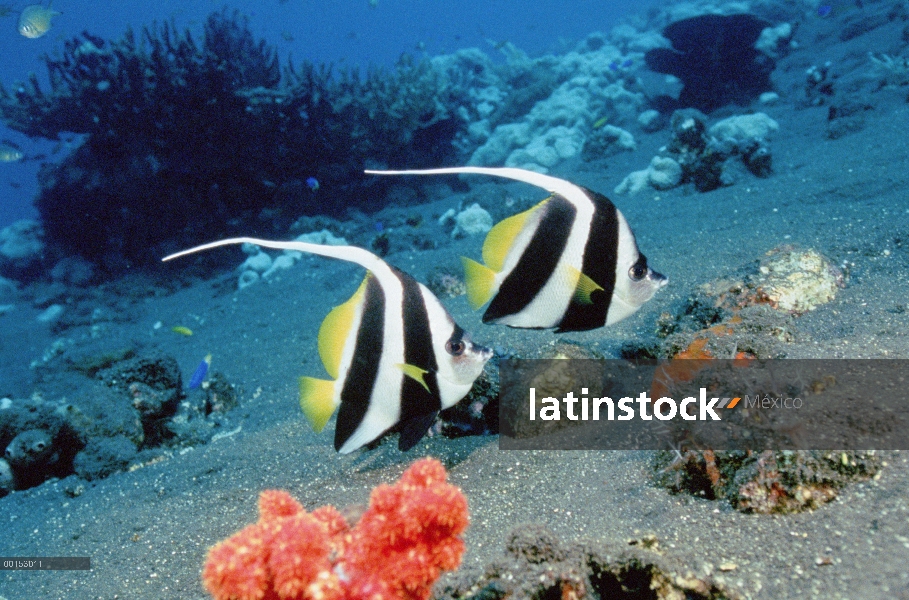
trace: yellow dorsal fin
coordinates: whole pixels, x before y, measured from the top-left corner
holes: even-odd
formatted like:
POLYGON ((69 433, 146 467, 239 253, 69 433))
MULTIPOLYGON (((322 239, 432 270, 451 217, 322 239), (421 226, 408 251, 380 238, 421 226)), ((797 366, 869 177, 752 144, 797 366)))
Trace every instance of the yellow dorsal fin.
POLYGON ((461 257, 462 262, 465 274, 465 283, 467 290, 468 302, 473 309, 477 310, 491 299, 493 292, 493 288, 496 274, 492 269, 466 257, 461 257))
POLYGON ((424 379, 424 376, 428 371, 414 365, 403 363, 399 363, 395 365, 407 376, 413 379, 419 383, 429 392, 429 388, 424 379))
POLYGON ((320 357, 326 370, 333 379, 337 379, 339 375, 340 363, 345 342, 351 329, 357 309, 363 301, 367 281, 372 274, 368 273, 362 283, 353 295, 344 303, 332 309, 323 321, 320 327, 318 337, 318 349, 320 357))
POLYGON ((488 233, 482 248, 483 262, 496 273, 503 269, 505 259, 517 236, 524 227, 529 217, 545 205, 547 198, 530 209, 507 218, 495 225, 488 233))
POLYGON ((336 409, 334 397, 334 381, 302 376, 299 381, 300 406, 313 428, 318 433, 322 430, 336 409))
POLYGON ((574 285, 575 292, 573 297, 575 301, 581 304, 592 304, 591 295, 594 291, 599 290, 603 292, 604 288, 591 279, 591 278, 572 266, 568 265, 566 267, 572 280, 575 282, 574 285))

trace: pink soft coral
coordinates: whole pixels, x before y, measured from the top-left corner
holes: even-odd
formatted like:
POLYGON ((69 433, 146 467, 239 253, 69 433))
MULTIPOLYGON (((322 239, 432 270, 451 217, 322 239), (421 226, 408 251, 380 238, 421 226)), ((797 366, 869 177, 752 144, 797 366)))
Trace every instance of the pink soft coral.
POLYGON ((335 507, 326 506, 309 513, 285 491, 264 491, 259 500, 260 520, 210 549, 203 573, 204 584, 216 600, 425 600, 442 571, 457 569, 465 547, 460 537, 468 523, 467 500, 458 488, 447 483, 445 468, 435 459, 423 459, 410 466, 395 485, 379 485, 372 493, 369 506, 355 526, 350 527, 335 507))

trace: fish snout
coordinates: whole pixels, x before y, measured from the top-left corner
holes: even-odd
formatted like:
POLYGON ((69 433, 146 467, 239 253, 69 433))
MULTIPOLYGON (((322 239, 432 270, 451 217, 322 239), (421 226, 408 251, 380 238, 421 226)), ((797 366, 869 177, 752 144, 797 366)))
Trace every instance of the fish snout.
POLYGON ((648 275, 648 279, 655 284, 660 288, 668 284, 668 278, 662 274, 651 269, 650 268, 648 275))
POLYGON ((472 344, 473 350, 485 364, 488 360, 492 357, 494 353, 493 349, 475 344, 472 344))

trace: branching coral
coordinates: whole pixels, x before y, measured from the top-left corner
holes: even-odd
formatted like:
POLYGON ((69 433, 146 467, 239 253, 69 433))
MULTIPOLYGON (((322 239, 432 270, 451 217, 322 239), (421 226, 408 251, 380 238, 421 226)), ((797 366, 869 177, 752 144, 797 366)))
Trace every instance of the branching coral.
POLYGON ((459 489, 447 483, 445 469, 436 459, 423 459, 410 466, 395 485, 379 485, 372 493, 369 505, 357 524, 351 527, 335 507, 326 506, 309 513, 285 491, 262 492, 259 502, 260 520, 211 548, 203 573, 205 586, 216 600, 303 599, 333 599, 415 600, 428 598, 433 584, 443 570, 453 570, 459 565, 464 546, 460 536, 466 528, 468 520, 466 500, 459 489))
POLYGON ((169 24, 128 33, 118 41, 106 41, 86 33, 66 42, 61 56, 46 59, 51 90, 42 90, 36 77, 9 90, 0 88, 0 115, 10 126, 29 135, 53 138, 66 131, 87 134, 86 142, 59 166, 46 168, 41 177, 42 190, 36 202, 46 232, 50 255, 79 254, 113 271, 134 265, 153 264, 168 250, 250 228, 284 231, 301 213, 340 214, 351 205, 375 204, 375 194, 367 194, 361 170, 368 161, 389 165, 421 166, 443 162, 455 150, 451 143, 462 122, 453 117, 455 102, 440 74, 428 61, 403 58, 395 69, 372 70, 362 77, 354 70, 333 74, 330 68, 305 63, 298 68, 288 65, 282 72, 273 48, 254 40, 244 17, 224 11, 209 16, 201 43, 169 24), (317 196, 302 183, 315 175, 326 191, 317 196))
POLYGON ((27 84, 17 86, 12 93, 5 89, 0 90, 0 104, 3 116, 11 126, 29 135, 52 138, 64 131, 120 137, 153 133, 135 130, 143 125, 153 125, 163 132, 173 125, 186 125, 185 108, 204 109, 207 102, 222 98, 240 88, 276 85, 281 77, 275 53, 262 42, 256 44, 243 19, 223 12, 211 14, 206 23, 203 44, 199 48, 189 32, 180 33, 172 24, 166 23, 157 31, 146 26, 139 36, 129 29, 121 40, 109 42, 86 32, 66 42, 61 57, 45 57, 51 88, 49 93, 43 93, 34 74, 27 84), (198 106, 187 107, 183 103, 194 100, 198 106))

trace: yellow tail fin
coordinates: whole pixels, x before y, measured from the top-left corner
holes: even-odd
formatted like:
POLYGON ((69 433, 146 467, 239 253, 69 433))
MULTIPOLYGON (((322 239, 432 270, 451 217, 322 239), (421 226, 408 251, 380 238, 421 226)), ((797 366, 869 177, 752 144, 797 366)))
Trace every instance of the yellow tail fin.
POLYGON ((337 407, 334 398, 334 381, 302 376, 299 380, 300 405, 305 415, 317 433, 322 430, 337 407))
POLYGON ((465 282, 467 290, 468 302, 474 310, 478 309, 489 301, 493 294, 493 289, 496 273, 491 269, 475 261, 465 257, 461 257, 465 273, 465 282))

